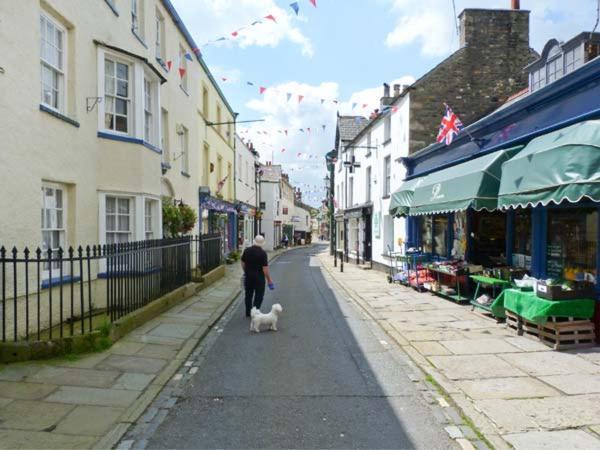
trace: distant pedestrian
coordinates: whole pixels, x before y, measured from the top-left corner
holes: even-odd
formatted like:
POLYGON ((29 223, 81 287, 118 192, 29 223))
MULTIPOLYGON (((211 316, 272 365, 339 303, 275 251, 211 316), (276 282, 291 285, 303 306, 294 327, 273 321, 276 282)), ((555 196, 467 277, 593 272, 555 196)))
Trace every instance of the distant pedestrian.
POLYGON ((245 311, 246 317, 250 317, 252 307, 260 308, 263 300, 265 289, 265 281, 268 282, 269 289, 274 290, 274 284, 271 278, 268 265, 268 258, 267 254, 262 248, 265 242, 264 236, 258 235, 254 239, 252 246, 245 249, 241 258, 241 264, 244 271, 245 305, 245 311))
POLYGON ((287 235, 288 234, 284 234, 283 239, 282 239, 284 247, 287 248, 289 244, 289 239, 287 235))

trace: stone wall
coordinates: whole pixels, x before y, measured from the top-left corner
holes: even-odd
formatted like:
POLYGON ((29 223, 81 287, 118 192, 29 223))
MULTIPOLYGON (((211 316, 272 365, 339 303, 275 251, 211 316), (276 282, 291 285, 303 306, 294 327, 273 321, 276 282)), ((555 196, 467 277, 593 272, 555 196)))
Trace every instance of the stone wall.
POLYGON ((443 103, 448 103, 466 126, 496 109, 511 95, 527 87, 528 79, 523 67, 536 58, 536 54, 529 46, 529 11, 515 10, 497 10, 467 9, 460 14, 461 34, 460 38, 461 48, 414 84, 411 88, 410 97, 410 150, 411 154, 435 142, 441 119, 445 111, 443 103))

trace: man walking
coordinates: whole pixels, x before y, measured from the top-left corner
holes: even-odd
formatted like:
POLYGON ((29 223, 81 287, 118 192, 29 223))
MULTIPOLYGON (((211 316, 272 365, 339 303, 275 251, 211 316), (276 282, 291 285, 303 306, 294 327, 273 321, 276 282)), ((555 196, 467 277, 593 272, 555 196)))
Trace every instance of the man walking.
POLYGON ((254 239, 252 246, 244 250, 241 260, 242 267, 244 271, 245 305, 245 309, 246 317, 250 317, 252 307, 260 308, 263 300, 265 289, 265 278, 268 283, 269 289, 274 290, 274 285, 269 272, 267 253, 262 248, 265 242, 264 236, 258 235, 254 239))

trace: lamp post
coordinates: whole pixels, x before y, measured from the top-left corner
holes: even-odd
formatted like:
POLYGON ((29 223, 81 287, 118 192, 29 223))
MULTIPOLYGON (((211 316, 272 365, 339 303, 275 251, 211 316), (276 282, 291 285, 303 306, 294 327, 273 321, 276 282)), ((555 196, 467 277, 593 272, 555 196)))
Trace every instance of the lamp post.
POLYGON ((329 182, 328 197, 327 196, 328 203, 330 224, 329 228, 330 240, 330 254, 336 256, 336 240, 334 210, 334 196, 335 168, 335 164, 337 161, 337 149, 334 149, 326 154, 326 163, 329 175, 324 179, 329 182))

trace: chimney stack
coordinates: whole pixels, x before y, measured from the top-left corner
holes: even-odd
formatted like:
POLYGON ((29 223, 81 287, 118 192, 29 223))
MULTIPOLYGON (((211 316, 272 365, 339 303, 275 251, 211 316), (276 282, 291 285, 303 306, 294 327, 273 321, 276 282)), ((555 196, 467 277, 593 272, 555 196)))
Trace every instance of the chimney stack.
POLYGON ((401 85, 399 84, 394 84, 393 87, 394 93, 394 97, 398 97, 400 95, 401 91, 401 85))
POLYGON ((384 93, 383 96, 385 97, 389 97, 390 95, 390 88, 389 84, 385 83, 383 85, 384 89, 384 93))
POLYGON ((382 110, 384 106, 386 106, 391 105, 392 101, 392 97, 390 97, 390 85, 386 83, 383 84, 384 90, 383 97, 381 97, 380 102, 380 106, 382 110))
POLYGON ((520 0, 511 0, 511 9, 516 10, 520 10, 520 0))

